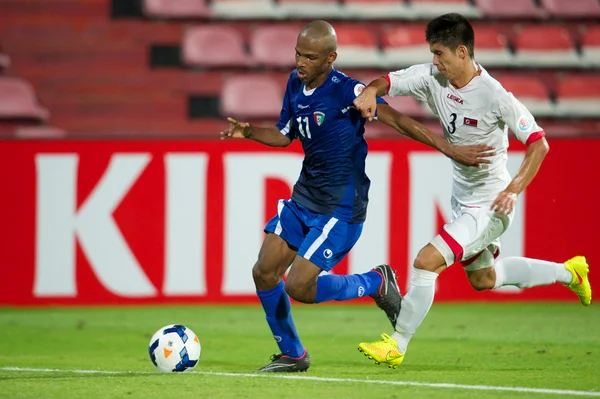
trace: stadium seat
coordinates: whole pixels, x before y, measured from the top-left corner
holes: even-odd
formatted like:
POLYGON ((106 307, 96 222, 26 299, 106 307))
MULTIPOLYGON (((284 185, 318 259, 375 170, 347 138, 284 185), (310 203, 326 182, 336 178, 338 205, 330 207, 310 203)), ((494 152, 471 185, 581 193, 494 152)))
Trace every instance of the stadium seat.
POLYGON ((47 121, 50 112, 39 104, 32 86, 25 80, 19 78, 9 77, 0 77, 0 119, 18 119, 42 121, 47 121))
POLYGON ((395 27, 382 31, 382 37, 383 55, 384 63, 391 69, 398 69, 410 66, 416 64, 432 62, 432 56, 425 38, 425 26, 417 25, 409 25, 395 27))
POLYGON ((10 65, 10 57, 6 54, 0 52, 0 72, 1 72, 7 69, 10 65))
POLYGON ((583 35, 581 43, 582 59, 582 63, 587 66, 591 66, 596 67, 600 66, 600 26, 596 25, 588 28, 583 35))
POLYGON ((516 37, 514 42, 516 49, 515 61, 519 66, 548 67, 567 67, 580 66, 581 61, 575 50, 574 44, 567 30, 559 26, 553 25, 529 25, 524 27, 516 37))
POLYGON ((543 18, 545 15, 545 11, 537 7, 532 0, 504 0, 500 1, 496 0, 475 0, 475 3, 487 18, 505 18, 516 19, 521 18, 525 19, 536 18, 543 18))
POLYGON ((39 125, 41 126, 21 126, 16 129, 14 133, 15 137, 20 138, 29 139, 42 138, 46 138, 61 139, 66 137, 68 133, 64 130, 53 126, 39 125))
MULTIPOLYGON (((400 112, 413 117, 419 117, 419 118, 432 116, 431 112, 426 104, 422 104, 417 100, 412 97, 406 96, 389 97, 385 97, 386 102, 392 107, 400 112)), ((383 72, 381 73, 369 73, 355 76, 366 85, 379 78, 387 74, 383 72)))
POLYGON ((414 13, 410 7, 403 1, 399 0, 344 0, 344 8, 348 17, 358 19, 410 19, 414 18, 414 13))
POLYGON ((395 97, 386 97, 385 99, 391 107, 402 113, 412 117, 417 117, 419 118, 431 116, 431 112, 427 112, 424 108, 419 101, 412 97, 406 96, 397 96, 395 97))
POLYGON ((549 94, 547 87, 543 84, 541 80, 534 75, 526 75, 506 74, 504 75, 494 76, 502 85, 507 91, 512 93, 515 97, 525 105, 534 116, 552 116, 556 114, 556 109, 554 104, 550 101, 549 94))
POLYGON ((410 6, 411 12, 416 18, 423 19, 430 19, 446 13, 460 13, 466 17, 473 18, 481 17, 482 13, 480 9, 474 6, 467 0, 410 0, 410 6))
POLYGON ((590 120, 581 120, 577 121, 571 120, 566 121, 562 120, 542 120, 537 123, 542 127, 548 138, 576 138, 597 137, 600 133, 599 128, 600 124, 598 121, 590 120))
POLYGON ((474 26, 475 36, 475 59, 485 67, 496 66, 506 66, 511 64, 513 60, 513 55, 508 48, 506 36, 501 33, 498 27, 494 26, 476 25, 474 26))
POLYGON ((248 65, 248 60, 244 51, 242 35, 235 29, 231 27, 222 25, 208 25, 188 29, 184 34, 182 46, 182 62, 186 65, 204 67, 222 67, 243 66, 248 65))
POLYGON ((143 0, 143 11, 146 16, 152 18, 200 18, 209 16, 210 12, 204 0, 143 0))
POLYGON ((251 33, 250 44, 252 58, 255 64, 263 66, 276 67, 295 67, 295 48, 298 35, 302 27, 297 27, 286 24, 259 26, 251 33))
POLYGON ((211 10, 214 15, 221 19, 260 19, 264 18, 269 19, 273 19, 280 18, 284 16, 280 11, 273 0, 211 0, 211 10))
POLYGON ((264 119, 277 119, 280 113, 283 96, 284 92, 279 82, 269 75, 255 74, 249 74, 247 75, 240 75, 227 79, 221 90, 220 102, 221 114, 225 117, 229 116, 251 120, 264 119))
POLYGON ((596 0, 541 0, 541 4, 550 16, 558 18, 596 18, 600 17, 600 3, 596 0))
POLYGON ((338 39, 338 56, 335 62, 336 67, 370 67, 375 68, 383 66, 382 56, 377 44, 377 39, 373 32, 365 27, 358 25, 336 25, 335 28, 338 39))
POLYGON ((557 108, 561 116, 566 117, 589 117, 600 116, 600 76, 596 75, 569 75, 559 81, 557 87, 557 108))
POLYGON ((279 0, 279 9, 282 15, 288 18, 294 19, 309 18, 317 18, 321 19, 326 18, 345 18, 346 16, 344 8, 339 4, 337 0, 279 0))

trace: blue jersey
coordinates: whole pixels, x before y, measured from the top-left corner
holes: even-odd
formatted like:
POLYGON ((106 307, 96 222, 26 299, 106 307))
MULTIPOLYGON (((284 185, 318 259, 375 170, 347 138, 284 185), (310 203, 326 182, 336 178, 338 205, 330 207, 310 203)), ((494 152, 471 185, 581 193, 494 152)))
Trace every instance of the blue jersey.
MULTIPOLYGON (((277 126, 281 133, 292 139, 296 138, 301 141, 305 155, 300 176, 293 189, 292 199, 314 212, 331 216, 348 223, 363 223, 366 217, 370 181, 365 172, 365 161, 367 153, 367 144, 364 138, 364 125, 366 121, 354 107, 353 102, 365 85, 334 69, 323 84, 315 89, 307 90, 304 84, 299 79, 295 70, 291 73, 288 81, 279 122, 277 126)), ((384 103, 379 97, 377 102, 384 103)))

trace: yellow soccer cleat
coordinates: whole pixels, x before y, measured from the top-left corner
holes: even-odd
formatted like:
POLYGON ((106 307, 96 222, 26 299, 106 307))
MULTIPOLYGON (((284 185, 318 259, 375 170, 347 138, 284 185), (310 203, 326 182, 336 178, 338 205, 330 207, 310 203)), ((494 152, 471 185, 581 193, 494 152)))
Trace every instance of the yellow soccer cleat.
POLYGON ((391 368, 397 368, 403 361, 405 354, 398 351, 397 346, 397 342, 387 334, 381 334, 382 340, 371 343, 360 343, 357 349, 370 359, 374 360, 376 364, 386 364, 391 368))
POLYGON ((565 262, 566 269, 572 273, 573 277, 572 281, 568 286, 568 288, 578 295, 581 302, 584 306, 589 306, 592 300, 592 292, 590 283, 588 278, 589 268, 585 257, 581 256, 577 256, 565 262))

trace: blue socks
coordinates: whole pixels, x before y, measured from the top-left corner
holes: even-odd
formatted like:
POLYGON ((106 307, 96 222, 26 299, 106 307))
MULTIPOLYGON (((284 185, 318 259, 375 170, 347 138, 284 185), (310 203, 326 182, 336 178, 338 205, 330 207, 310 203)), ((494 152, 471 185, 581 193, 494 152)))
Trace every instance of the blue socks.
MULTIPOLYGON (((266 319, 281 352, 286 356, 293 358, 301 358, 306 351, 299 338, 291 313, 289 296, 285 291, 284 282, 280 281, 278 285, 269 291, 256 291, 266 314, 266 319)), ((382 282, 382 276, 374 270, 363 274, 345 275, 324 275, 317 278, 317 291, 315 303, 324 302, 334 300, 341 301, 374 294, 377 292, 382 282)))
POLYGON ((319 276, 317 280, 317 290, 315 303, 319 303, 333 300, 342 301, 374 294, 377 292, 382 282, 382 276, 377 272, 371 271, 363 274, 343 275, 334 275, 332 274, 319 276))
POLYGON ((289 297, 284 288, 283 279, 277 286, 270 290, 266 291, 256 291, 259 297, 266 315, 266 319, 281 352, 286 356, 293 358, 299 358, 303 356, 305 350, 300 340, 291 314, 289 297))

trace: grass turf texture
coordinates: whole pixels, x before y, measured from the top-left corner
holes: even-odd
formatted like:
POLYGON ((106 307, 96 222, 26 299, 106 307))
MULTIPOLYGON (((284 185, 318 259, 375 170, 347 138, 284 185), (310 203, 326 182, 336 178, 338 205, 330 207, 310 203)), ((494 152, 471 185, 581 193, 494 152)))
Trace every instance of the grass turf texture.
POLYGON ((182 396, 206 398, 370 398, 375 397, 402 398, 410 396, 434 398, 505 398, 563 396, 550 393, 514 392, 433 386, 394 385, 363 382, 370 380, 539 388, 562 390, 593 391, 600 397, 600 384, 600 307, 585 308, 574 302, 565 304, 436 304, 411 343, 404 363, 397 370, 375 365, 355 349, 359 341, 378 339, 380 332, 390 332, 389 324, 382 311, 367 305, 295 306, 293 310, 299 333, 312 358, 312 365, 308 372, 293 376, 360 380, 356 381, 331 381, 206 374, 158 374, 148 359, 147 348, 151 335, 163 325, 177 323, 186 325, 199 336, 203 350, 197 372, 250 373, 268 362, 269 355, 278 351, 259 306, 209 306, 89 308, 0 309, 0 398, 136 398, 182 396), (122 371, 126 374, 99 374, 8 370, 7 367, 122 371))

